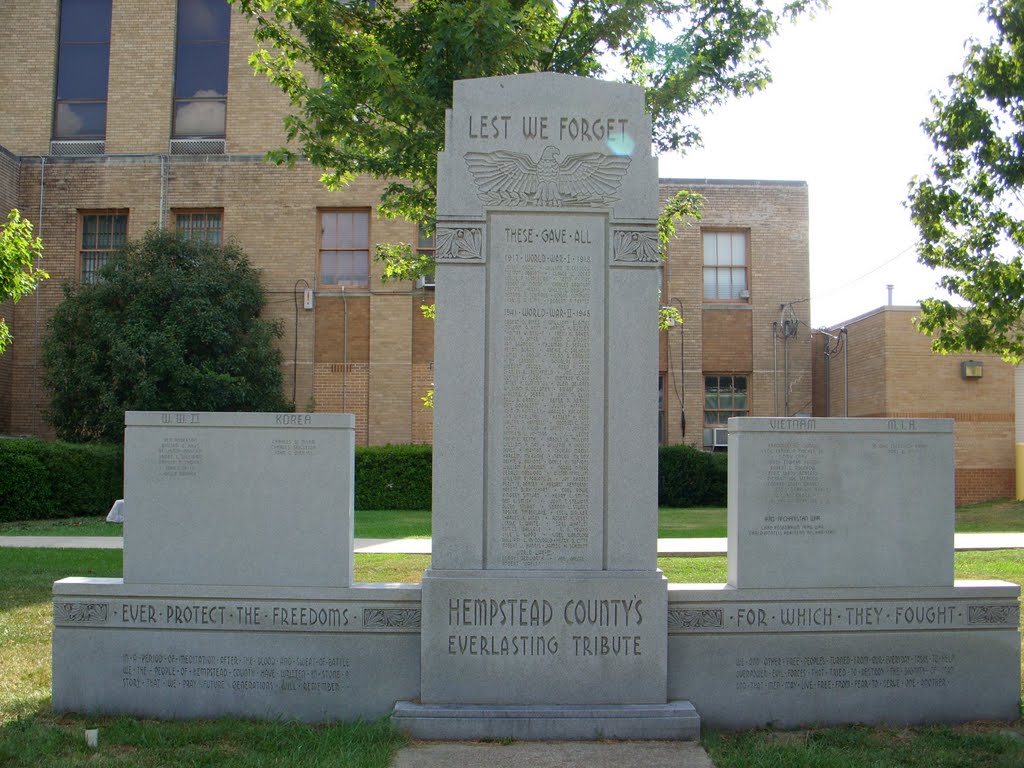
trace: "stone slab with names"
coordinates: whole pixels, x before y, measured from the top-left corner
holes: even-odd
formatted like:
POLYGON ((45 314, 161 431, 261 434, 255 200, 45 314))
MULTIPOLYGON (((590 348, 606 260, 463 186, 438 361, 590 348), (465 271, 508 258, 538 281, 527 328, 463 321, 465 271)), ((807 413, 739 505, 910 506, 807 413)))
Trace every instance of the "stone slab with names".
POLYGON ((352 583, 353 516, 354 418, 345 414, 127 412, 125 436, 125 506, 131 510, 124 524, 124 579, 129 583, 345 587, 352 583))
MULTIPOLYGON (((656 228, 658 201, 656 160, 651 157, 651 125, 640 88, 548 73, 457 82, 447 121, 445 152, 439 155, 435 367, 433 562, 423 579, 422 705, 462 706, 466 723, 479 714, 481 735, 495 733, 495 705, 622 705, 622 721, 670 714, 666 698, 664 621, 667 583, 656 567, 656 387, 659 244, 656 228), (520 605, 536 608, 521 623, 503 609, 520 605), (626 706, 655 704, 641 715, 626 706)), ((402 723, 412 724, 416 705, 403 706, 402 723)), ((692 717, 676 733, 695 732, 692 717)), ((511 715, 507 735, 519 732, 511 715)), ((602 729, 594 719, 590 736, 602 729)))
POLYGON ((899 587, 947 586, 953 582, 953 421, 948 419, 814 418, 780 418, 746 417, 729 420, 728 579, 737 588, 894 586, 899 587))

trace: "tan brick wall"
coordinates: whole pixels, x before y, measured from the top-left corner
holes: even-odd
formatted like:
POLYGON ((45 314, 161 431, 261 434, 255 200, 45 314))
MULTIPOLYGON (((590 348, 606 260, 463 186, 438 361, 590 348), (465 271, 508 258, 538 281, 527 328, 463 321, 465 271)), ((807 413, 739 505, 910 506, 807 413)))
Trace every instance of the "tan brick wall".
POLYGON ((16 155, 48 155, 52 125, 58 21, 58 0, 3 0, 0 4, 0 83, 4 84, 3 102, 0 108, 0 144, 16 155))
MULTIPOLYGON (((1014 423, 1013 368, 994 355, 974 353, 942 356, 931 351, 931 338, 919 333, 912 323, 919 309, 915 307, 886 306, 849 321, 849 383, 850 416, 954 419, 956 498, 958 505, 1014 495, 1014 423), (983 362, 983 378, 964 380, 961 375, 961 363, 969 359, 983 362)), ((832 415, 842 415, 844 359, 841 351, 832 362, 832 415)))
POLYGON ((370 343, 370 387, 369 440, 371 445, 412 442, 410 411, 412 389, 412 307, 408 296, 371 296, 370 343))
POLYGON ((109 154, 146 153, 167 153, 169 145, 174 76, 176 9, 177 3, 164 0, 114 0, 112 7, 106 141, 105 151, 109 154))
MULTIPOLYGON (((876 313, 871 313, 846 324, 848 333, 843 342, 845 347, 832 357, 830 362, 831 416, 884 416, 886 411, 885 368, 888 363, 885 352, 885 325, 883 316, 876 313), (848 407, 846 401, 847 394, 849 400, 848 407)), ((839 328, 832 328, 832 332, 837 333, 839 328)))
POLYGON ((356 433, 355 440, 357 445, 364 446, 368 444, 369 423, 368 419, 369 407, 369 365, 365 363, 340 364, 336 363, 317 363, 315 367, 314 380, 314 394, 318 412, 340 412, 354 414, 356 423, 356 433))
MULTIPOLYGON (((20 187, 20 161, 0 147, 0 220, 5 221, 10 210, 19 207, 20 187)), ((14 347, 8 347, 8 351, 0 356, 0 434, 10 433, 10 406, 12 399, 14 347)), ((10 302, 0 302, 0 315, 10 327, 14 325, 14 304, 10 302)), ((23 216, 32 220, 28 211, 22 211, 23 216)), ((31 302, 32 298, 27 296, 22 302, 31 302)))
POLYGON ((411 442, 419 444, 432 444, 433 426, 433 410, 425 406, 422 400, 429 390, 433 389, 434 377, 433 363, 414 363, 412 367, 411 419, 412 429, 411 442))
MULTIPOLYGON (((164 0, 113 0, 107 110, 106 154, 168 153, 172 123, 177 3, 164 0)), ((0 6, 0 82, 20 85, 7 89, 0 117, 0 144, 18 155, 48 155, 51 135, 57 57, 59 0, 5 0, 0 6)), ((254 25, 238 12, 232 14, 229 50, 226 142, 228 154, 261 154, 286 142, 281 118, 291 109, 286 97, 263 76, 255 76, 247 60, 257 45, 252 36, 254 25)))
POLYGON ((226 152, 233 154, 262 154, 269 150, 285 146, 286 140, 282 117, 290 112, 291 106, 286 95, 263 75, 256 75, 249 63, 249 58, 257 46, 252 36, 256 25, 239 13, 233 13, 231 20, 226 127, 226 152))
POLYGON ((662 183, 662 201, 682 188, 704 195, 704 217, 690 227, 682 226, 669 244, 662 303, 682 307, 684 327, 668 331, 666 361, 668 443, 685 442, 700 446, 703 441, 703 372, 747 372, 750 376, 751 415, 772 415, 782 411, 785 398, 783 355, 780 341, 776 365, 772 329, 782 304, 791 305, 792 316, 801 321, 797 337, 789 342, 789 391, 790 413, 811 412, 811 346, 809 329, 808 206, 807 187, 803 182, 671 181, 662 183), (703 300, 703 255, 702 232, 706 229, 733 229, 748 232, 750 299, 737 308, 736 303, 703 300), (680 393, 686 410, 686 434, 683 438, 680 427, 680 393))
POLYGON ((434 304, 433 290, 426 289, 420 294, 414 294, 412 298, 412 352, 412 380, 410 400, 412 443, 432 444, 433 424, 433 410, 424 406, 422 399, 433 387, 434 379, 433 357, 434 343, 434 321, 424 317, 420 306, 434 304))
POLYGON ((721 309, 705 309, 703 313, 703 370, 707 372, 722 373, 750 373, 753 368, 752 329, 751 321, 753 313, 749 311, 721 309))
POLYGON ((317 363, 328 362, 340 363, 357 362, 368 364, 369 360, 370 314, 370 301, 368 296, 364 295, 350 298, 338 296, 323 296, 318 299, 316 306, 316 322, 318 331, 316 339, 316 351, 315 356, 317 363))
POLYGON ((973 504, 1000 498, 1014 498, 1015 492, 1015 473, 1013 469, 990 468, 971 469, 958 468, 956 472, 955 485, 955 505, 973 504))
MULTIPOLYGON (((362 177, 335 193, 320 184, 319 171, 301 163, 292 169, 270 166, 257 159, 285 139, 280 121, 290 108, 284 95, 249 68, 248 57, 254 46, 251 23, 235 13, 231 27, 225 156, 167 157, 173 106, 175 4, 149 0, 114 0, 106 157, 24 162, 21 169, 21 207, 37 210, 41 169, 45 195, 43 225, 52 280, 40 293, 37 313, 18 308, 19 341, 5 366, 18 381, 3 404, 21 430, 47 434, 38 414, 46 399, 39 384, 38 349, 45 322, 60 299, 60 284, 78 277, 78 215, 81 210, 127 209, 131 238, 154 226, 173 226, 175 212, 193 208, 221 208, 225 236, 236 239, 262 273, 269 299, 266 316, 280 322, 285 392, 299 407, 356 412, 362 442, 422 441, 431 439, 432 413, 423 409, 420 400, 433 378, 433 324, 420 318, 418 306, 433 297, 409 284, 383 284, 380 264, 372 263, 370 290, 318 290, 318 209, 375 206, 383 184, 362 177), (317 288, 316 310, 295 309, 305 285, 317 288), (348 355, 344 354, 346 316, 348 321, 348 355)), ((707 196, 703 226, 746 229, 750 235, 750 310, 722 311, 706 307, 702 299, 700 226, 682 229, 671 245, 664 302, 682 305, 687 324, 664 334, 659 362, 665 372, 671 441, 681 441, 680 402, 686 402, 687 441, 700 444, 705 356, 722 372, 743 370, 751 375, 753 414, 773 414, 772 390, 779 378, 772 365, 771 321, 778 317, 778 305, 807 297, 807 188, 802 183, 702 182, 683 183, 707 196)), ((56 0, 14 0, 0 4, 0 39, 19 42, 5 48, 0 67, 7 81, 17 83, 0 113, 0 141, 19 155, 47 154, 52 118, 58 6, 56 0)), ((791 349, 790 396, 795 410, 810 400, 809 362, 802 335, 791 349)), ((371 248, 378 242, 416 242, 416 224, 371 216, 371 248)), ((807 303, 793 306, 806 319, 807 303)))

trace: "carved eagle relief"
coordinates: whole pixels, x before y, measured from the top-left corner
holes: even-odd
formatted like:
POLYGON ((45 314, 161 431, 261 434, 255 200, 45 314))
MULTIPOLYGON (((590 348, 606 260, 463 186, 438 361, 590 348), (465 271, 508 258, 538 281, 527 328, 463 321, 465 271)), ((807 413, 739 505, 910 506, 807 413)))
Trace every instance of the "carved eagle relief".
POLYGON ((466 152, 465 160, 479 190, 481 202, 488 205, 525 206, 605 206, 618 199, 615 195, 630 164, 630 158, 594 152, 569 155, 559 163, 560 150, 548 145, 536 162, 529 154, 500 150, 488 153, 466 152))

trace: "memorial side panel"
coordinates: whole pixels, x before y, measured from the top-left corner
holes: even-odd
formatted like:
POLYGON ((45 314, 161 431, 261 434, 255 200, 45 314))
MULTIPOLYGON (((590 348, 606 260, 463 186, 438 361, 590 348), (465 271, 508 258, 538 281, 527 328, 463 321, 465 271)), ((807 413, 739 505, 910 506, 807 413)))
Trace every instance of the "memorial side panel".
POLYGON ((241 414, 239 426, 231 426, 225 414, 150 414, 167 421, 154 425, 129 424, 126 430, 126 505, 124 578, 133 583, 319 586, 346 587, 352 580, 352 530, 354 429, 333 427, 333 421, 318 414, 241 414))
POLYGON ((605 217, 570 213, 494 214, 490 220, 488 367, 487 567, 495 569, 602 569, 603 551, 604 330, 602 306, 605 292, 605 217))
POLYGON ((730 421, 730 583, 738 587, 944 586, 953 581, 952 432, 948 423, 921 419, 884 419, 748 418, 730 421))

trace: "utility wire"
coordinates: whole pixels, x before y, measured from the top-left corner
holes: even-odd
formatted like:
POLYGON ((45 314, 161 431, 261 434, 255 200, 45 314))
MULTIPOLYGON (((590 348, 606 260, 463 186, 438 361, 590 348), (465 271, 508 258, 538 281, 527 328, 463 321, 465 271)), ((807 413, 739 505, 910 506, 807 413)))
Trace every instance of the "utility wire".
POLYGON ((824 298, 844 289, 876 272, 900 258, 916 247, 917 243, 912 243, 898 253, 894 256, 880 263, 868 271, 859 276, 816 296, 798 300, 787 303, 791 306, 795 304, 803 303, 824 298))

